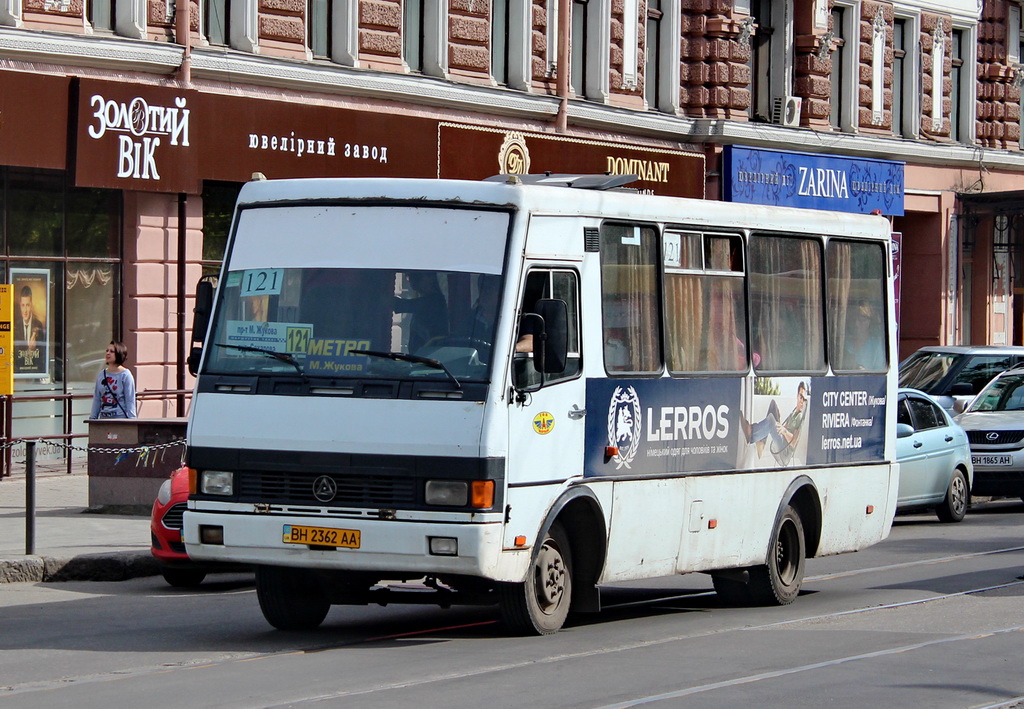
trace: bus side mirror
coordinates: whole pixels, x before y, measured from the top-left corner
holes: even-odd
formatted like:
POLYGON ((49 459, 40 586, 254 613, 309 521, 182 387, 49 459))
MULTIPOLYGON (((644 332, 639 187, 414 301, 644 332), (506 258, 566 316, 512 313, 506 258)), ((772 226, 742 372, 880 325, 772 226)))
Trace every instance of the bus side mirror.
POLYGON ((564 371, 566 366, 568 345, 568 323, 567 306, 564 300, 552 299, 541 299, 534 305, 534 311, 543 319, 539 334, 534 339, 534 359, 537 370, 543 373, 559 373, 564 371))
MULTIPOLYGON (((202 343, 205 339, 210 320, 214 297, 214 286, 211 280, 204 278, 197 283, 192 334, 193 343, 202 343)), ((188 370, 194 377, 197 373, 202 354, 202 348, 198 346, 193 346, 187 358, 188 370)))

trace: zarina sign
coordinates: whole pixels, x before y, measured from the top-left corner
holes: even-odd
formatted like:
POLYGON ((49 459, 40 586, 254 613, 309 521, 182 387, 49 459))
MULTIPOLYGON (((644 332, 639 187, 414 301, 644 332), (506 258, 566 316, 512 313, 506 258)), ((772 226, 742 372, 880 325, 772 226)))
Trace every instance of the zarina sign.
POLYGON ((195 192, 197 187, 197 150, 192 143, 191 128, 194 123, 199 93, 187 90, 87 80, 83 79, 79 83, 76 181, 77 185, 163 192, 195 192))

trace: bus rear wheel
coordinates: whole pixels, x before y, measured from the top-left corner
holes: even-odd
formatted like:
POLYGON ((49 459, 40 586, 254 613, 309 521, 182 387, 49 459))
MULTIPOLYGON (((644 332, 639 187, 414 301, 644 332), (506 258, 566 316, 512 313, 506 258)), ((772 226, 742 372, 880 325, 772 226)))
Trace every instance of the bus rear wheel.
POLYGON ((309 630, 318 627, 327 615, 331 604, 321 589, 313 573, 304 569, 263 566, 258 566, 255 575, 257 595, 260 607, 266 620, 274 627, 281 630, 309 630))
POLYGON ((803 526, 799 514, 793 506, 788 505, 778 521, 772 536, 767 563, 749 568, 748 591, 752 602, 759 605, 788 605, 795 600, 801 587, 805 571, 806 553, 806 545, 803 526))
POLYGON ((501 584, 498 588, 499 606, 503 620, 513 631, 523 634, 547 635, 555 633, 563 626, 568 614, 572 598, 572 582, 570 545, 562 527, 556 522, 550 528, 537 548, 526 581, 522 583, 501 584))

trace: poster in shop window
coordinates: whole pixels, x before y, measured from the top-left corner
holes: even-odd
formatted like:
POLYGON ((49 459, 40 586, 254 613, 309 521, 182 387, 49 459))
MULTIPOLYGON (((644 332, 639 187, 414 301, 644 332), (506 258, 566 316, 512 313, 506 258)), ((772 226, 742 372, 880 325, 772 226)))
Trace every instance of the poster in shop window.
POLYGON ((14 321, 12 325, 14 344, 14 376, 18 378, 49 378, 50 314, 49 310, 50 272, 45 269, 11 268, 12 293, 14 300, 14 321))

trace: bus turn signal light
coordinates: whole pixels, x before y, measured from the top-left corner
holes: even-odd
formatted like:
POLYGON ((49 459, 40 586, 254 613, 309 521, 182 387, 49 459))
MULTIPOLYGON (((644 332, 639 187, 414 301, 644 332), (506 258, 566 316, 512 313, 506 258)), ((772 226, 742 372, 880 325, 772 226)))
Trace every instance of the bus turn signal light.
POLYGON ((494 498, 494 480, 479 480, 472 482, 471 489, 471 507, 478 509, 488 509, 493 506, 494 498))
POLYGON ((515 537, 514 542, 515 547, 522 547, 526 546, 527 541, 525 535, 520 535, 515 537))
POLYGON ((874 506, 872 505, 867 505, 866 510, 866 514, 869 515, 873 514, 874 510, 874 506))

